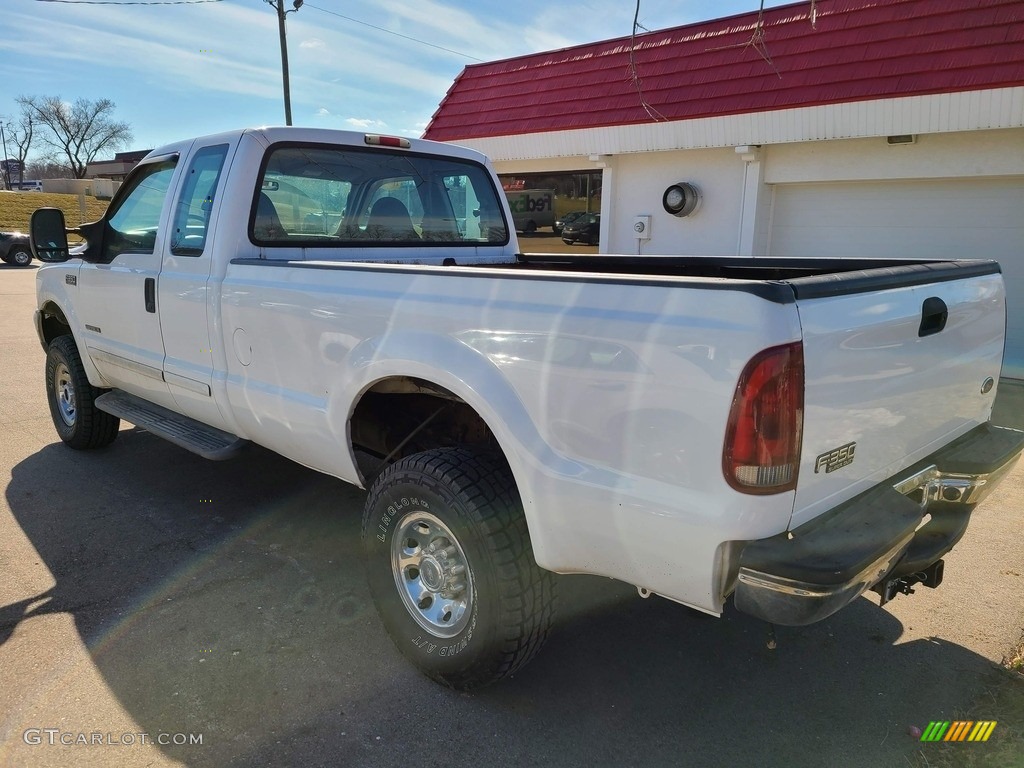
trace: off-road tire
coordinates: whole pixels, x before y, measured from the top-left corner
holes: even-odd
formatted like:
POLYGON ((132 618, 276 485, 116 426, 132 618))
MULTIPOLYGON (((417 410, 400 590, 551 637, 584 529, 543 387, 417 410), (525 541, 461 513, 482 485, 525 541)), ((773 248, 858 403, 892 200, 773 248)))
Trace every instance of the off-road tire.
MULTIPOLYGON (((427 676, 449 687, 464 690, 484 686, 516 672, 534 657, 548 636, 554 610, 554 575, 539 568, 534 559, 520 498, 507 463, 500 454, 465 448, 440 448, 407 456, 386 469, 372 486, 365 507, 362 530, 364 560, 369 586, 379 614, 396 648, 427 676), (451 616, 451 626, 429 626, 432 620, 408 599, 411 572, 421 570, 394 558, 430 554, 428 545, 446 547, 439 554, 442 568, 433 574, 465 582, 455 601, 469 599, 458 618, 451 616), (464 572, 451 564, 464 564, 464 572), (452 577, 447 568, 459 573, 452 577)), ((424 556, 421 583, 427 585, 428 564, 424 556)), ((444 603, 445 593, 423 594, 444 603)))
POLYGON ((53 340, 48 347, 45 372, 47 398, 53 423, 61 439, 69 446, 76 449, 93 449, 108 445, 117 437, 120 423, 118 418, 100 410, 95 405, 95 399, 105 391, 91 385, 85 373, 79 352, 72 336, 62 335, 53 340))

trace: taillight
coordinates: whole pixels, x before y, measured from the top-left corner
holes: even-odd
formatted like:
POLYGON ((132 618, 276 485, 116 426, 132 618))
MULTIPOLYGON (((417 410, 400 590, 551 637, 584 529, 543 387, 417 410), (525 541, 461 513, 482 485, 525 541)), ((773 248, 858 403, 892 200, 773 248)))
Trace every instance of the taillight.
POLYGON ((723 454, 723 470, 727 481, 736 490, 750 494, 772 494, 790 490, 796 487, 802 437, 804 386, 804 365, 802 342, 795 342, 761 351, 747 363, 739 379, 733 400, 726 432, 723 454))

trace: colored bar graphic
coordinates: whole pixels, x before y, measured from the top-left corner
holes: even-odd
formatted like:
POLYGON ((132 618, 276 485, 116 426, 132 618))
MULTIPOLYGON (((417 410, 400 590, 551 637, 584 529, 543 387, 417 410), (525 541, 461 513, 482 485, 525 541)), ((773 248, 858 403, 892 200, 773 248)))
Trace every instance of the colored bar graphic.
POLYGON ((987 741, 995 726, 997 721, 978 721, 967 740, 970 741, 979 741, 977 742, 987 741))
POLYGON ((966 735, 968 729, 973 723, 969 721, 954 721, 944 740, 945 741, 962 741, 966 735))
POLYGON ((932 721, 921 735, 921 742, 928 742, 941 741, 950 725, 950 721, 932 721))
POLYGON ((920 742, 961 742, 966 741, 979 742, 988 741, 998 721, 931 721, 920 737, 920 742))

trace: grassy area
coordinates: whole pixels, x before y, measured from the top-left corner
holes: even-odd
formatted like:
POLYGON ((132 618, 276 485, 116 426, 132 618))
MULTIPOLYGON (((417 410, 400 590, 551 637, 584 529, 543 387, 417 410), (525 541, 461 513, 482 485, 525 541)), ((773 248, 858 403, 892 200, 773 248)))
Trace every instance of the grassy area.
POLYGON ((57 207, 64 211, 67 225, 72 227, 87 222, 97 220, 107 208, 107 201, 88 196, 84 197, 86 210, 84 219, 81 213, 78 195, 31 192, 18 192, 0 191, 0 231, 16 231, 27 232, 30 217, 33 211, 41 207, 57 207))
POLYGON ((1024 768, 1024 635, 1009 657, 1003 660, 1003 669, 995 669, 983 692, 966 711, 955 713, 956 720, 996 720, 997 724, 988 742, 982 744, 958 743, 922 744, 913 761, 914 768, 1024 768))

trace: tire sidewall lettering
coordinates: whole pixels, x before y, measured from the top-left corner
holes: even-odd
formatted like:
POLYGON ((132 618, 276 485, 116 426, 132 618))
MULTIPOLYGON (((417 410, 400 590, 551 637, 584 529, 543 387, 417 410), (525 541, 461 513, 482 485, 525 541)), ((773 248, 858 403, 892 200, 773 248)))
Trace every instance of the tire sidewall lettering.
POLYGON ((402 496, 388 504, 381 516, 377 528, 376 539, 380 542, 386 544, 391 531, 391 523, 407 511, 414 509, 425 511, 430 511, 430 506, 428 500, 418 497, 402 496))
POLYGON ((464 637, 451 644, 440 647, 439 656, 450 658, 462 653, 471 643, 476 626, 477 618, 476 608, 474 605, 473 615, 470 624, 466 630, 464 637))
POLYGON ((475 605, 471 620, 462 637, 448 642, 444 639, 431 636, 426 637, 421 633, 412 637, 411 642, 414 647, 428 655, 434 654, 436 650, 439 657, 451 658, 461 653, 467 649, 472 641, 477 622, 477 610, 475 605))

